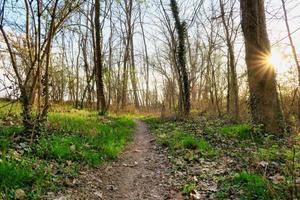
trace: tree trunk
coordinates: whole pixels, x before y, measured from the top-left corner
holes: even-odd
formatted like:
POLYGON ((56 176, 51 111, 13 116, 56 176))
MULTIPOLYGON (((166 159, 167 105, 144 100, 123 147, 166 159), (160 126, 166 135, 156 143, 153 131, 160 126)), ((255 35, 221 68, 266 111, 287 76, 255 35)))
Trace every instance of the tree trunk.
POLYGON ((253 121, 256 124, 263 124, 266 131, 271 133, 282 134, 284 130, 285 126, 281 107, 280 106, 276 84, 275 69, 267 61, 271 50, 267 32, 264 5, 264 0, 241 0, 242 27, 245 39, 246 60, 248 72, 248 77, 250 92, 250 105, 253 121))
POLYGON ((225 30, 225 34, 228 51, 228 59, 229 68, 228 66, 229 72, 229 77, 228 75, 229 83, 228 81, 229 99, 228 97, 229 103, 229 111, 235 121, 238 121, 239 117, 239 110, 238 93, 238 89, 237 78, 235 61, 234 48, 232 41, 231 36, 229 29, 229 24, 226 23, 224 7, 222 0, 219 0, 221 11, 221 16, 223 25, 225 30))
POLYGON ((145 54, 146 68, 146 100, 145 104, 146 102, 146 106, 148 109, 149 105, 149 71, 150 67, 149 60, 147 44, 145 35, 144 26, 142 20, 142 15, 141 17, 142 13, 141 9, 139 6, 140 11, 139 9, 139 18, 140 22, 141 30, 143 41, 145 54))
POLYGON ((130 43, 132 36, 132 14, 133 4, 133 0, 128 0, 130 1, 125 1, 125 5, 126 21, 127 24, 126 25, 127 29, 126 32, 125 44, 125 48, 123 62, 123 77, 122 96, 122 109, 124 109, 126 107, 127 103, 127 97, 128 79, 128 62, 130 59, 130 43))
POLYGON ((133 38, 132 36, 130 41, 131 47, 131 68, 130 72, 132 87, 134 96, 134 100, 135 108, 137 109, 141 108, 140 107, 139 99, 137 91, 138 89, 137 85, 136 72, 135 66, 134 49, 133 38))
POLYGON ((179 11, 178 6, 176 0, 170 0, 172 13, 175 21, 175 26, 177 33, 178 38, 177 57, 177 65, 178 65, 181 76, 179 76, 183 79, 179 82, 182 84, 181 90, 182 89, 181 93, 182 102, 181 100, 182 106, 182 110, 183 108, 181 115, 185 117, 189 115, 190 111, 190 90, 189 79, 187 71, 186 60, 186 24, 185 22, 181 22, 179 16, 179 11))
POLYGON ((97 109, 99 112, 99 114, 104 115, 106 112, 106 103, 105 98, 104 91, 103 74, 102 76, 103 70, 102 54, 101 47, 101 36, 100 29, 101 31, 100 22, 100 0, 95 0, 95 43, 96 41, 95 47, 96 45, 95 52, 95 58, 96 64, 95 62, 96 75, 97 95, 97 109))

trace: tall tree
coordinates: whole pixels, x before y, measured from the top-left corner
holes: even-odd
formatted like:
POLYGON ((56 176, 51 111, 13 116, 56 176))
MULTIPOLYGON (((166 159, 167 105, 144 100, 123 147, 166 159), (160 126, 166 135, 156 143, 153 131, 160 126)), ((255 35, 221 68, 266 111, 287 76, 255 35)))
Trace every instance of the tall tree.
POLYGON ((239 117, 239 105, 237 77, 236 68, 235 56, 234 51, 234 47, 233 40, 235 39, 234 30, 230 30, 230 17, 232 17, 233 7, 231 7, 230 15, 226 20, 224 5, 223 0, 219 0, 221 12, 221 16, 222 22, 225 32, 225 37, 228 50, 228 69, 229 77, 228 75, 229 82, 228 80, 229 93, 228 91, 229 99, 228 97, 229 104, 228 102, 229 107, 229 111, 235 121, 237 121, 239 117))
POLYGON ((177 68, 179 79, 180 102, 179 104, 180 114, 183 116, 188 116, 190 112, 190 89, 189 80, 186 63, 186 35, 187 37, 186 30, 186 23, 181 21, 179 15, 179 9, 176 0, 170 0, 170 4, 174 20, 175 20, 175 26, 177 34, 178 40, 178 45, 176 50, 177 58, 176 56, 177 64, 177 68))
POLYGON ((240 2, 242 19, 242 27, 245 39, 246 61, 248 72, 248 77, 250 92, 250 105, 253 121, 257 124, 263 124, 266 131, 273 133, 282 134, 284 130, 284 121, 282 112, 279 101, 276 85, 276 80, 274 67, 268 62, 268 58, 270 55, 271 49, 266 28, 266 21, 264 5, 264 0, 241 0, 240 2))
POLYGON ((146 39, 144 28, 144 25, 142 19, 142 13, 141 6, 139 3, 139 21, 141 29, 142 39, 143 37, 144 50, 145 56, 146 70, 146 98, 145 103, 147 108, 148 107, 150 106, 149 103, 149 72, 150 66, 149 62, 148 49, 146 39))
POLYGON ((131 40, 133 36, 132 16, 133 8, 133 0, 124 0, 124 9, 126 17, 125 24, 125 28, 126 28, 124 36, 124 46, 123 67, 123 74, 122 97, 122 108, 125 108, 127 104, 128 76, 128 67, 130 59, 130 52, 131 40))
POLYGON ((103 73, 103 67, 102 54, 101 35, 100 16, 100 0, 95 0, 95 49, 95 64, 96 76, 97 96, 97 109, 99 112, 99 114, 104 115, 106 112, 106 104, 104 92, 103 73))

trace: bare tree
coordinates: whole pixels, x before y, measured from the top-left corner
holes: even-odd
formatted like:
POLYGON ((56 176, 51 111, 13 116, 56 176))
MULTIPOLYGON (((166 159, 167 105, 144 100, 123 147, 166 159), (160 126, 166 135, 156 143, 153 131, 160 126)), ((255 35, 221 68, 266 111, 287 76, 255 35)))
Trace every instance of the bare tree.
POLYGON ((234 27, 230 27, 230 19, 232 24, 233 24, 233 19, 232 21, 233 15, 233 7, 235 4, 235 2, 233 3, 229 12, 229 16, 226 20, 224 5, 223 0, 219 0, 221 12, 221 17, 223 26, 225 30, 225 37, 228 50, 228 66, 229 64, 228 70, 229 76, 228 87, 228 94, 229 96, 228 101, 229 109, 230 113, 235 121, 237 121, 239 117, 239 104, 238 89, 237 76, 236 69, 236 65, 233 40, 234 41, 236 37, 236 31, 231 29, 234 27))
POLYGON ((49 93, 49 70, 50 66, 52 42, 57 32, 59 32, 64 23, 72 12, 78 8, 81 3, 81 1, 58 0, 46 2, 24 0, 25 10, 25 15, 26 17, 24 23, 25 30, 22 38, 23 42, 18 44, 18 32, 7 34, 6 26, 10 26, 9 28, 13 28, 9 23, 5 24, 6 19, 4 14, 5 2, 3 0, 0 29, 9 53, 11 62, 17 81, 20 92, 20 98, 22 105, 22 116, 25 129, 25 135, 33 138, 40 129, 46 119, 49 107, 49 102, 50 98, 49 93), (37 95, 37 114, 34 114, 32 109, 33 103, 37 95), (42 22, 46 24, 46 26, 42 26, 42 22))

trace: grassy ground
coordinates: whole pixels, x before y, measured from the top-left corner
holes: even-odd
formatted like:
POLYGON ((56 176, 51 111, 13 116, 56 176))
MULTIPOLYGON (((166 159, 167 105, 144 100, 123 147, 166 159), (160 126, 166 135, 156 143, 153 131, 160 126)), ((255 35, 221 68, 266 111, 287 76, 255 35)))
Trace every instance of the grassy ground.
POLYGON ((254 127, 249 124, 242 124, 234 125, 226 122, 226 120, 216 120, 196 119, 183 122, 179 121, 165 120, 155 119, 151 118, 146 120, 153 133, 155 133, 158 142, 167 148, 169 153, 169 158, 173 166, 172 173, 176 180, 174 185, 186 195, 192 198, 211 199, 256 199, 264 200, 269 199, 293 199, 300 198, 300 184, 299 180, 300 172, 300 164, 299 139, 293 144, 289 138, 280 139, 270 135, 265 134, 259 127, 254 127))
MULTIPOLYGON (((99 166, 102 162, 111 160, 116 158, 123 149, 125 145, 132 137, 133 130, 135 124, 131 117, 100 117, 94 112, 72 110, 71 108, 55 107, 50 114, 46 127, 38 141, 32 145, 24 143, 16 143, 15 140, 22 129, 20 122, 19 112, 20 106, 13 103, 12 107, 8 106, 0 110, 0 178, 0 198, 11 199, 19 195, 23 196, 24 191, 27 199, 37 199, 47 192, 60 190, 65 186, 69 186, 73 184, 79 171, 85 168, 95 167, 99 166)), ((7 102, 1 102, 0 107, 7 104, 7 102)))

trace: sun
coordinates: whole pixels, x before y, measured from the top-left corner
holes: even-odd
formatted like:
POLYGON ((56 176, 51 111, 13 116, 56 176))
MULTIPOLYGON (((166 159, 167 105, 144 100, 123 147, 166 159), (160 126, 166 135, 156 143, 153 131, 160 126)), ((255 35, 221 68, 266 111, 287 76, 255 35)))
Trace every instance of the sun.
POLYGON ((284 73, 288 71, 289 65, 287 58, 283 55, 285 54, 276 49, 273 49, 271 54, 268 57, 267 62, 273 67, 274 67, 277 73, 284 73))
POLYGON ((268 62, 268 63, 274 66, 275 67, 281 63, 281 56, 279 52, 277 51, 271 51, 273 52, 269 55, 268 62))

